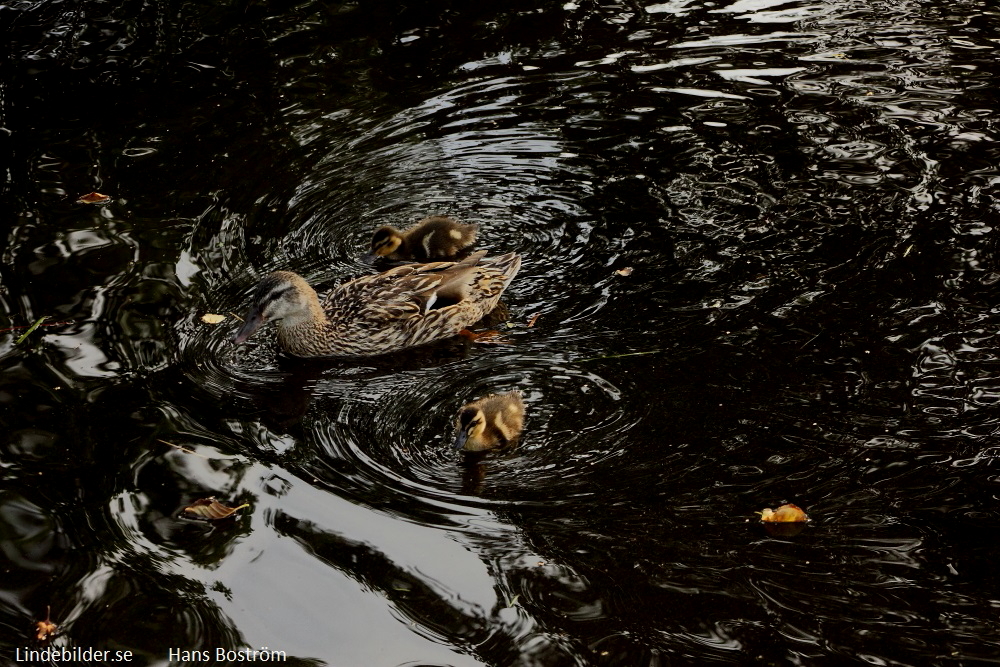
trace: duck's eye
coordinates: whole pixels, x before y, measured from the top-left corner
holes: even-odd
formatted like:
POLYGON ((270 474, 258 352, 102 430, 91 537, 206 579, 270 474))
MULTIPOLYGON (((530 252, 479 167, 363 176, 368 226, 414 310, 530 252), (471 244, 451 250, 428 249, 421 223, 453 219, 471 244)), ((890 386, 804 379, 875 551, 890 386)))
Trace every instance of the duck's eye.
POLYGON ((263 302, 269 305, 279 300, 284 298, 289 294, 294 291, 294 287, 287 285, 280 285, 273 289, 262 298, 262 302, 263 302))

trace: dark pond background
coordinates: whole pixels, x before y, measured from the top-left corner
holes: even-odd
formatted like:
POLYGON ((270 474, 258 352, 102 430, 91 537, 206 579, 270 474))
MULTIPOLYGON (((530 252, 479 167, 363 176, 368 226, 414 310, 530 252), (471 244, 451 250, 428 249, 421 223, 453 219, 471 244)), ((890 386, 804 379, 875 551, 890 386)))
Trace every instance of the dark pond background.
POLYGON ((133 650, 139 665, 166 665, 170 649, 263 648, 287 652, 289 664, 330 666, 800 664, 958 665, 999 659, 1000 315, 997 221, 1000 10, 987 0, 668 0, 664 2, 248 2, 26 0, 0 5, 4 176, 0 276, 0 660, 10 665, 49 606, 63 632, 52 645, 133 650), (372 229, 438 213, 480 223, 482 248, 523 253, 523 270, 508 292, 509 346, 448 342, 394 358, 295 364, 277 353, 272 330, 237 349, 227 341, 237 323, 204 324, 202 314, 240 312, 258 275, 286 267, 325 287, 372 270, 360 260, 372 229), (448 449, 452 416, 471 397, 516 387, 526 393, 527 433, 515 451, 467 462, 448 449), (814 519, 799 535, 772 536, 753 512, 795 502, 814 519), (217 525, 181 520, 180 508, 207 495, 252 508, 217 525), (95 190, 113 197, 106 207, 76 204, 76 197, 95 190), (47 324, 16 345, 26 327, 44 315, 47 324))

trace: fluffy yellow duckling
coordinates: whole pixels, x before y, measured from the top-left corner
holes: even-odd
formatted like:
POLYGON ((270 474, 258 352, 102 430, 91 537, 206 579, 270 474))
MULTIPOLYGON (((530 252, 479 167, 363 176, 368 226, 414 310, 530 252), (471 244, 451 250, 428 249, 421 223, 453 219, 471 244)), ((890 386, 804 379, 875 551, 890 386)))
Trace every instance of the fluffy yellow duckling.
POLYGON ((406 230, 400 231, 390 226, 383 226, 375 231, 371 244, 371 255, 397 261, 417 261, 422 262, 455 258, 460 252, 473 244, 476 240, 477 226, 473 224, 465 224, 447 216, 432 216, 425 218, 406 230))
POLYGON ((516 441, 523 428, 525 405, 520 391, 513 391, 503 394, 492 394, 467 404, 460 409, 456 422, 457 428, 454 449, 475 452, 506 446, 516 441))

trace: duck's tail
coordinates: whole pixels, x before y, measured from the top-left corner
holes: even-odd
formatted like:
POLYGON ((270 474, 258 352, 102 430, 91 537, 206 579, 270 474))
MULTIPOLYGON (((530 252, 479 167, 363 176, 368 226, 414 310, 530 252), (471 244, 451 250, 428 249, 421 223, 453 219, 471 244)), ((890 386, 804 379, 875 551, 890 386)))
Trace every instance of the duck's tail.
POLYGON ((484 297, 480 304, 480 312, 476 319, 480 319, 496 308, 502 295, 520 270, 521 256, 513 252, 493 258, 485 258, 479 262, 476 268, 479 269, 478 278, 475 286, 478 292, 484 297))
POLYGON ((503 285, 501 292, 505 290, 516 276, 521 266, 521 256, 513 252, 493 258, 484 259, 478 264, 481 266, 489 266, 500 272, 503 276, 503 285))

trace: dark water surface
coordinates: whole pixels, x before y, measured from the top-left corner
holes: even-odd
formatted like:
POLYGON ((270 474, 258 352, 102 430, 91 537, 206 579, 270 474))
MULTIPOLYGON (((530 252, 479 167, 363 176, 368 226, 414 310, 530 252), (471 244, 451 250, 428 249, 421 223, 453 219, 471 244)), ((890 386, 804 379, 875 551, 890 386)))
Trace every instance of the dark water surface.
POLYGON ((166 665, 171 652, 248 647, 284 651, 290 664, 375 667, 403 665, 968 664, 1000 660, 1000 511, 1000 314, 996 192, 1000 179, 997 110, 1000 9, 987 0, 560 2, 213 2, 28 0, 0 5, 5 47, 0 105, 5 173, 0 274, 0 549, 0 660, 12 665, 47 609, 63 631, 52 646, 133 650, 136 665, 166 665), (237 349, 228 342, 236 320, 208 326, 201 315, 243 310, 257 276, 286 267, 325 287, 372 270, 360 260, 371 230, 436 213, 480 223, 482 248, 523 253, 524 267, 508 293, 509 346, 449 342, 387 359, 302 363, 278 355, 272 330, 237 349), (525 392, 527 433, 516 450, 466 462, 448 448, 452 416, 464 400, 513 387, 525 392), (770 536, 753 512, 785 502, 801 504, 814 520, 795 536, 770 536), (180 508, 206 495, 251 509, 215 525, 179 519, 180 508), (113 197, 106 207, 74 203, 91 190, 113 197), (26 327, 44 315, 47 324, 17 344, 26 327))

